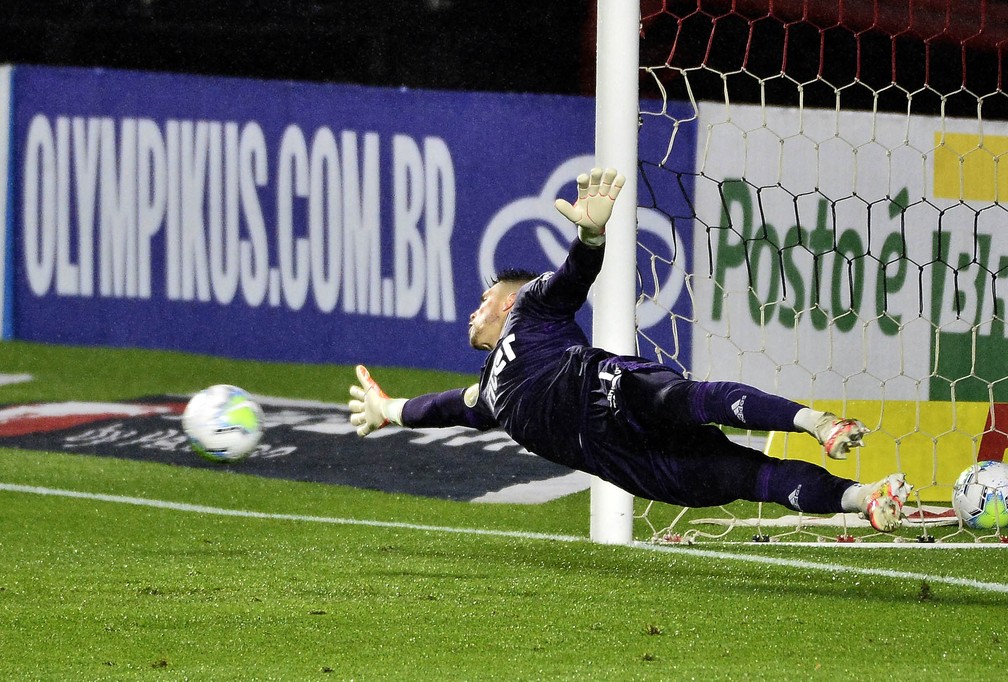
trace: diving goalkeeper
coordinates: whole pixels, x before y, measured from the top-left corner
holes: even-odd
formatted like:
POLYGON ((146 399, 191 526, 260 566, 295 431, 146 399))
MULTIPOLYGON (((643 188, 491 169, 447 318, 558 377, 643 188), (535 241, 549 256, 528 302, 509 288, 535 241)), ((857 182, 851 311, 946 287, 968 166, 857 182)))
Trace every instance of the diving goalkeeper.
POLYGON ((868 486, 835 476, 809 462, 773 458, 729 440, 714 424, 756 430, 806 432, 817 438, 831 458, 844 459, 852 447, 859 447, 867 430, 861 422, 821 412, 740 383, 691 381, 668 367, 639 357, 617 355, 591 346, 575 318, 601 268, 605 250, 605 227, 625 179, 612 169, 595 169, 578 177, 577 203, 557 199, 556 208, 579 229, 566 259, 556 272, 539 275, 521 270, 502 271, 483 294, 478 308, 470 316, 468 333, 471 347, 489 352, 478 385, 406 399, 387 397, 363 365, 356 368, 359 385, 350 386, 350 420, 362 437, 391 423, 413 428, 463 426, 482 430, 500 427, 527 450, 551 461, 593 474, 637 496, 689 507, 718 506, 738 499, 778 503, 794 510, 812 513, 862 512, 876 530, 891 531, 899 526, 902 508, 912 487, 897 473, 868 486))

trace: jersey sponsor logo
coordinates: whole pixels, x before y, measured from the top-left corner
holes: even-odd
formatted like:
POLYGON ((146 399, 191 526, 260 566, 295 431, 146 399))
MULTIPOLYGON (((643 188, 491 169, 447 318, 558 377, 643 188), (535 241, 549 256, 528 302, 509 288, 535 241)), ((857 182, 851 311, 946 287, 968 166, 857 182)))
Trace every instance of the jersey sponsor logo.
POLYGON ((499 383, 499 376, 509 362, 515 359, 516 354, 511 344, 515 341, 515 334, 511 333, 502 339, 496 351, 492 365, 486 393, 486 400, 491 409, 494 410, 498 395, 499 383))

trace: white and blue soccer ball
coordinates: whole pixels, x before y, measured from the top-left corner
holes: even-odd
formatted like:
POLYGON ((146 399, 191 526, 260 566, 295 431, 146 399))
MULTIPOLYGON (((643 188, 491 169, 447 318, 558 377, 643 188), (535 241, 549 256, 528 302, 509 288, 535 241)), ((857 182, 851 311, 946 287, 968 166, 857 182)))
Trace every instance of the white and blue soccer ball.
POLYGON ((255 449, 263 434, 263 413, 260 406, 242 389, 232 385, 221 384, 211 386, 195 394, 188 403, 182 415, 182 427, 194 452, 209 460, 216 462, 235 462, 245 458, 255 449))
POLYGON ((1003 534, 1008 534, 1008 464, 998 461, 983 461, 969 467, 961 473, 953 487, 952 506, 957 516, 965 526, 974 529, 991 530, 1000 529, 1003 534))

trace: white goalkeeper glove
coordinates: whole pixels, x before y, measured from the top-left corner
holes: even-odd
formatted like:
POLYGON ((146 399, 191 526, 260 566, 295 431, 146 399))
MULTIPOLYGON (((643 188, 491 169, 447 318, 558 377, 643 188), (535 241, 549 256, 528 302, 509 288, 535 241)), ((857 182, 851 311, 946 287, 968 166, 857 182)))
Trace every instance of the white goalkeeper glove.
POLYGON ((371 377, 366 367, 359 365, 355 368, 359 385, 350 385, 349 391, 352 398, 349 402, 350 414, 350 423, 357 428, 357 434, 363 437, 392 423, 402 425, 401 416, 406 399, 394 399, 389 397, 371 377))
POLYGON ((574 205, 563 199, 557 199, 555 203, 557 210, 578 227, 579 240, 590 246, 601 246, 605 241, 605 226, 611 215, 613 206, 625 182, 625 177, 613 169, 593 168, 589 174, 582 174, 577 177, 578 199, 574 205))

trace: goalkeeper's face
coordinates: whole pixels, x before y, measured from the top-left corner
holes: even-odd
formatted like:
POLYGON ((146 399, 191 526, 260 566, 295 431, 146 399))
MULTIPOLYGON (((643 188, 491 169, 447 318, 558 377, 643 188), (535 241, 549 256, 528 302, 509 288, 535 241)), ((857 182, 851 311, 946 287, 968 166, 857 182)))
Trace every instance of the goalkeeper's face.
POLYGON ((492 350, 499 339, 508 314, 513 306, 517 291, 520 285, 509 282, 497 282, 482 294, 479 307, 470 315, 468 332, 471 346, 476 349, 488 351, 492 350))

